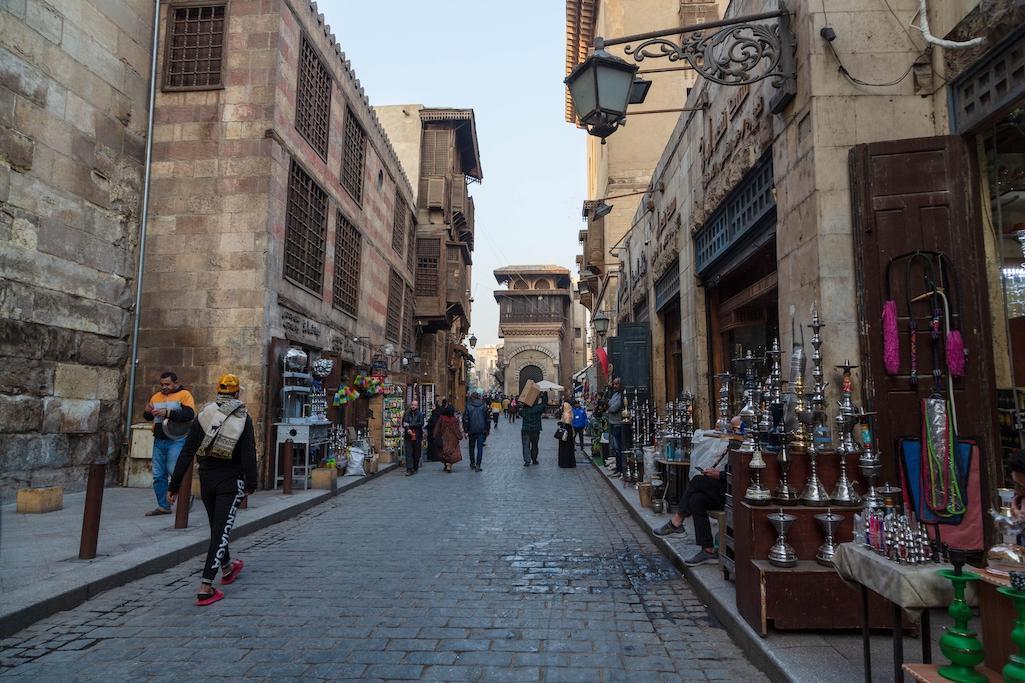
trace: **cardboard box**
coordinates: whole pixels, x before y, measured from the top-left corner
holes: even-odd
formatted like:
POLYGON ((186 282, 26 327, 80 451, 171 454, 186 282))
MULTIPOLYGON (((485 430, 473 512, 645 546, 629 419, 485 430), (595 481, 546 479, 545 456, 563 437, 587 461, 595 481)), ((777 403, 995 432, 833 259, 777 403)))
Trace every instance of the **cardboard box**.
POLYGON ((397 461, 397 456, 393 451, 389 450, 382 450, 376 452, 375 457, 377 457, 380 464, 391 464, 397 461))
POLYGON ((366 474, 376 474, 379 470, 379 458, 377 454, 376 454, 364 462, 364 470, 366 474))
POLYGON ((532 380, 528 380, 518 399, 519 403, 529 406, 533 406, 539 398, 541 393, 535 382, 532 380))
POLYGON ((338 471, 334 466, 329 468, 316 468, 312 470, 311 479, 311 488, 316 489, 323 489, 333 491, 337 489, 337 481, 338 471))
POLYGON ((23 514, 40 514, 59 510, 63 508, 63 487, 51 487, 27 488, 16 491, 16 512, 23 514))

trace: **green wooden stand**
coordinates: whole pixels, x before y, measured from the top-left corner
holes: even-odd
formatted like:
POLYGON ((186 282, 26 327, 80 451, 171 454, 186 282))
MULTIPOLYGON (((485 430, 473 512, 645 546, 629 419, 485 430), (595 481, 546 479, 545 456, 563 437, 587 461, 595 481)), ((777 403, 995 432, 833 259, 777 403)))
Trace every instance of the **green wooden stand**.
POLYGON ((947 611, 954 620, 954 626, 945 629, 939 641, 940 649, 951 663, 938 669, 939 675, 946 679, 960 683, 987 683, 987 677, 973 668, 984 661, 983 646, 976 633, 967 627, 973 612, 964 599, 966 584, 981 579, 976 573, 964 571, 960 574, 948 569, 942 569, 938 573, 952 582, 955 597, 947 611))
POLYGON ((1005 683, 1025 683, 1025 592, 1018 591, 1010 587, 1001 587, 996 590, 1011 599, 1018 616, 1011 634, 1011 639, 1018 649, 1017 653, 1011 655, 1008 662, 1004 667, 1002 671, 1005 683))

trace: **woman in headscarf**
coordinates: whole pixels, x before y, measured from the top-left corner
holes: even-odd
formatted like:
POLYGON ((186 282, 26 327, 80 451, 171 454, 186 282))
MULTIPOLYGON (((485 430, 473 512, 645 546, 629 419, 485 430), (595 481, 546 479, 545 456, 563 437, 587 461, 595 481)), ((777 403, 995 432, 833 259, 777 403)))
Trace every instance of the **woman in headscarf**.
POLYGON ((446 403, 446 399, 437 400, 436 398, 430 416, 427 421, 425 430, 427 451, 426 459, 429 461, 437 461, 440 459, 436 445, 435 432, 437 424, 441 416, 441 409, 446 403))
POLYGON ((444 462, 444 472, 452 473, 452 465, 462 460, 460 442, 464 436, 460 422, 452 405, 448 404, 441 409, 441 416, 434 430, 437 456, 444 462))
POLYGON ((571 468, 576 466, 576 461, 574 447, 573 410, 570 402, 563 402, 560 418, 560 428, 565 431, 565 436, 558 444, 558 466, 562 468, 571 468))

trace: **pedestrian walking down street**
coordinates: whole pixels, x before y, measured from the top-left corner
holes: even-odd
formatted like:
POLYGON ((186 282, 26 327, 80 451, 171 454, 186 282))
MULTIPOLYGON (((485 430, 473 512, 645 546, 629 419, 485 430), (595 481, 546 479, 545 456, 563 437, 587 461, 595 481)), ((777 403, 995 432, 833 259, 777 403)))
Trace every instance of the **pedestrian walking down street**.
POLYGON ((574 468, 576 464, 572 405, 568 402, 563 402, 559 420, 559 426, 563 431, 564 438, 560 439, 558 445, 558 466, 561 468, 574 468))
MULTIPOLYGON (((257 487, 256 447, 253 423, 244 403, 239 400, 240 384, 236 375, 226 374, 219 379, 216 400, 204 407, 192 425, 171 479, 168 497, 171 504, 175 503, 184 475, 195 456, 202 498, 207 511, 210 528, 210 539, 196 602, 199 607, 209 605, 223 598, 225 594, 211 585, 220 568, 222 576, 220 584, 228 585, 236 580, 244 565, 241 559, 230 559, 229 540, 240 503, 257 487)), ((180 504, 188 505, 188 491, 180 504)))
POLYGON ((519 405, 518 399, 514 398, 510 400, 508 411, 508 419, 510 423, 515 423, 517 415, 520 406, 519 405))
POLYGON ((192 394, 178 383, 178 376, 173 371, 167 371, 160 375, 160 391, 153 395, 145 407, 144 418, 148 421, 153 421, 153 439, 152 458, 153 488, 158 506, 145 516, 167 515, 171 513, 171 508, 167 498, 168 480, 174 470, 190 429, 189 423, 195 419, 195 404, 192 394))
POLYGON ((502 407, 501 401, 496 396, 491 403, 491 416, 493 421, 494 429, 497 431, 499 423, 499 419, 501 415, 502 407))
POLYGON ((541 423, 543 414, 548 404, 547 393, 542 393, 533 406, 520 406, 519 412, 522 419, 521 434, 522 451, 524 466, 538 465, 538 443, 541 430, 541 423))
POLYGON ((436 447, 436 431, 437 424, 442 415, 442 409, 446 403, 446 399, 436 400, 434 402, 431 414, 427 421, 425 432, 427 452, 426 457, 428 461, 441 461, 438 449, 436 447))
POLYGON ((588 425, 588 417, 586 409, 580 405, 579 401, 575 399, 570 403, 573 407, 573 418, 572 425, 575 433, 578 439, 580 450, 586 457, 586 452, 584 442, 584 434, 588 425))
POLYGON ((615 458, 615 467, 612 477, 619 477, 623 475, 624 461, 622 451, 624 434, 623 423, 624 397, 621 378, 615 377, 611 385, 612 392, 608 402, 608 407, 606 413, 610 435, 610 448, 615 458))
POLYGON ((405 457, 406 475, 409 476, 418 472, 420 463, 425 419, 424 413, 419 408, 418 400, 412 400, 402 419, 403 437, 403 442, 405 457))
POLYGON ((468 439, 468 448, 471 470, 480 472, 485 442, 490 433, 491 423, 491 410, 482 400, 480 393, 474 392, 467 404, 462 416, 462 425, 468 439))
POLYGON ((462 460, 460 445, 463 435, 459 420, 452 405, 446 403, 440 410, 441 415, 434 429, 434 446, 436 455, 444 464, 444 472, 452 473, 452 465, 462 460))

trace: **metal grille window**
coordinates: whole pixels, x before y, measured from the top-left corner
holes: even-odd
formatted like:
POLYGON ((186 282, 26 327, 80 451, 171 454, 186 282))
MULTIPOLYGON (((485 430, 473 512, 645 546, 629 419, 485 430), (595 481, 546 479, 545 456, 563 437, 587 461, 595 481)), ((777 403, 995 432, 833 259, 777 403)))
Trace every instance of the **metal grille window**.
POLYGON ((394 211, 393 218, 393 224, 392 245, 394 250, 401 256, 404 252, 404 247, 406 228, 407 213, 405 209, 405 204, 400 193, 396 190, 394 211))
POLYGON ((1001 47, 995 49, 953 82, 950 89, 953 105, 954 131, 961 133, 971 130, 992 115, 1008 106, 1025 94, 1025 25, 1010 34, 1001 41, 1001 47))
POLYGON ((404 298, 402 326, 402 345, 404 349, 412 349, 415 297, 413 287, 405 286, 404 298))
POLYGON ((675 299, 679 292, 679 273, 678 260, 674 260, 668 267, 666 271, 660 279, 655 283, 655 307, 658 312, 669 303, 675 299))
POLYGON ((362 195, 366 145, 366 137, 363 129, 351 109, 347 109, 344 130, 344 144, 341 175, 341 183, 357 203, 362 203, 362 195))
POLYGON ((167 90, 190 90, 213 89, 222 87, 222 74, 226 8, 225 4, 173 7, 168 10, 167 44, 163 74, 163 88, 167 90))
POLYGON ((400 341, 402 322, 402 307, 403 283, 400 276, 394 270, 390 270, 389 286, 388 291, 388 307, 386 321, 385 335, 387 339, 396 343, 400 341))
POLYGON ((290 173, 286 214, 286 232, 284 274, 285 278, 320 295, 323 281, 325 241, 327 217, 327 193, 292 159, 290 173))
POLYGON ((438 295, 439 275, 439 266, 441 251, 440 239, 431 239, 417 238, 417 255, 415 285, 417 295, 428 296, 434 296, 438 295))
POLYGON ((767 218, 775 216, 776 203, 773 194, 773 165, 770 152, 738 184, 735 190, 729 194, 699 232, 694 236, 696 269, 700 275, 731 248, 736 245, 767 218))
POLYGON ((361 232, 339 212, 337 212, 334 260, 333 305, 340 310, 354 317, 358 316, 358 302, 361 256, 361 232))
POLYGON ((322 158, 326 159, 328 146, 331 91, 331 78, 329 72, 320 59, 315 48, 303 37, 299 61, 296 101, 296 129, 322 158))

